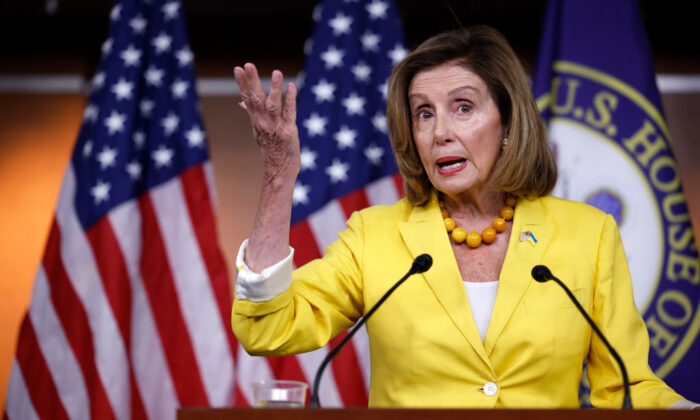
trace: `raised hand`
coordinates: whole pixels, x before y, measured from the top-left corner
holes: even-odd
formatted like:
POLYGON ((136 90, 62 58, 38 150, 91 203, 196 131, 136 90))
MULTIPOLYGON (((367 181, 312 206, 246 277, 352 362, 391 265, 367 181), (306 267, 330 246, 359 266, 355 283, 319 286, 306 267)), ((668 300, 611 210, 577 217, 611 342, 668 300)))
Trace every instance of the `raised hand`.
POLYGON ((278 70, 272 72, 270 92, 267 96, 262 87, 256 67, 252 63, 247 63, 242 67, 235 67, 234 72, 235 78, 239 86, 243 100, 240 104, 248 113, 254 136, 262 152, 264 172, 264 182, 279 182, 285 179, 293 181, 298 173, 300 166, 298 129, 296 123, 296 101, 297 91, 294 83, 288 83, 284 103, 282 97, 283 74, 278 70))

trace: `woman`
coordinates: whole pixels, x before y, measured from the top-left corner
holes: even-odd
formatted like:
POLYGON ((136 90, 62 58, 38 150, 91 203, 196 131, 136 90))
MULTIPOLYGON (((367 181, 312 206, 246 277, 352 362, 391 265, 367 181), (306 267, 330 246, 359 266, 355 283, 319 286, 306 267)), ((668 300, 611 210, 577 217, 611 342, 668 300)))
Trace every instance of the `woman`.
POLYGON ((536 284, 529 273, 534 265, 545 264, 568 285, 627 363, 634 407, 666 407, 684 400, 652 374, 648 366, 648 334, 634 303, 628 268, 614 219, 591 207, 547 196, 556 182, 556 167, 546 143, 545 131, 521 65, 503 37, 491 28, 478 27, 437 35, 420 46, 397 66, 390 79, 387 117, 392 145, 405 185, 406 197, 392 206, 378 206, 356 212, 323 257, 293 271, 288 240, 292 193, 300 163, 295 111, 296 89, 290 83, 283 103, 280 71, 273 72, 269 96, 265 95, 253 64, 234 69, 264 162, 264 182, 254 229, 238 255, 239 274, 232 318, 233 331, 250 354, 280 355, 314 350, 355 323, 402 276, 416 256, 427 252, 434 258, 432 269, 405 282, 367 322, 371 359, 370 406, 491 407, 577 407, 582 364, 587 359, 594 406, 620 407, 623 395, 621 377, 613 359, 556 283, 536 284))

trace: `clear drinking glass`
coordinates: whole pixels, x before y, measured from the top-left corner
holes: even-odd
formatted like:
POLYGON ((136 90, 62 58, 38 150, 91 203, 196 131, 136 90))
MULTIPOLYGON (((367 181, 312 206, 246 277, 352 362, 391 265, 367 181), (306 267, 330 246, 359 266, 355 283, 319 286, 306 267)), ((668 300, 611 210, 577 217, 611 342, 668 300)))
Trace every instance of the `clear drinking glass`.
POLYGON ((308 386, 305 382, 286 380, 271 380, 252 383, 254 404, 255 407, 278 408, 304 408, 308 386))

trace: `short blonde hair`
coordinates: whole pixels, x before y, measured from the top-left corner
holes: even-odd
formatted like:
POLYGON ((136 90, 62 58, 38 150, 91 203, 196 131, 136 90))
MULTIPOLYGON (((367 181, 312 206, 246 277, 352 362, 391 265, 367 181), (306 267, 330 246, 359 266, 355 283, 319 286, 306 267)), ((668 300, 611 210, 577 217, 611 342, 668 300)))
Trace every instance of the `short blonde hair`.
POLYGON ((403 177, 407 199, 414 205, 424 205, 429 199, 432 187, 421 161, 412 134, 412 123, 408 95, 409 86, 416 74, 448 62, 454 61, 481 77, 497 105, 505 135, 508 140, 490 174, 488 182, 496 191, 504 192, 517 197, 534 197, 547 195, 554 187, 557 177, 556 164, 547 144, 545 127, 541 119, 525 73, 519 60, 503 36, 493 28, 482 26, 474 26, 469 28, 445 32, 432 37, 423 43, 399 63, 391 74, 388 91, 387 119, 390 139, 398 167, 403 177))

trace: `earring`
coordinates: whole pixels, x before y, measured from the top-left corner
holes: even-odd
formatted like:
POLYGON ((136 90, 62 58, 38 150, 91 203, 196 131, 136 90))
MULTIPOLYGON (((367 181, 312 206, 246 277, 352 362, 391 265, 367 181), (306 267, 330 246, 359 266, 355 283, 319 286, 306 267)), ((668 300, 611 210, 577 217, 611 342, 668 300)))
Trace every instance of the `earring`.
POLYGON ((508 138, 504 138, 502 142, 502 147, 504 147, 505 148, 508 144, 508 138))

